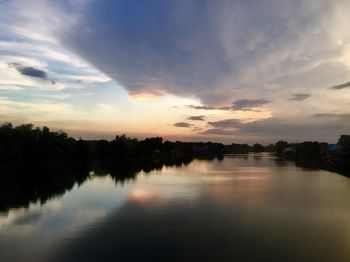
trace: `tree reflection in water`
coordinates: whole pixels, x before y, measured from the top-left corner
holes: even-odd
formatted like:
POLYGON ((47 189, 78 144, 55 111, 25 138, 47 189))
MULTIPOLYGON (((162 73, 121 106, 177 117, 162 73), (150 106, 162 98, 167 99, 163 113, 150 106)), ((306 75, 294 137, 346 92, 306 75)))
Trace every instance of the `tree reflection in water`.
POLYGON ((190 158, 173 158, 165 161, 152 161, 148 160, 142 161, 141 160, 116 162, 100 161, 91 162, 87 165, 80 164, 76 165, 68 164, 64 163, 52 165, 47 164, 35 165, 26 165, 14 166, 1 171, 0 196, 0 212, 6 212, 11 208, 28 207, 30 203, 39 202, 41 205, 51 198, 62 195, 73 188, 75 184, 80 185, 86 181, 91 175, 102 176, 108 175, 112 177, 115 182, 123 184, 126 181, 135 179, 138 172, 142 171, 147 174, 153 170, 160 170, 165 166, 181 166, 189 163, 194 159, 190 158))

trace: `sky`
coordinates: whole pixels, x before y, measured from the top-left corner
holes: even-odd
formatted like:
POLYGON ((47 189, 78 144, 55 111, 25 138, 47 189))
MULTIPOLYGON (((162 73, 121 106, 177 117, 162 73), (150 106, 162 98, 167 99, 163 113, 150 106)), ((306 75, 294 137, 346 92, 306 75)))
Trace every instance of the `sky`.
POLYGON ((0 0, 0 106, 0 122, 27 123, 63 130, 72 136, 91 139, 100 138, 113 138, 117 133, 135 137, 161 136, 168 140, 234 142, 261 143, 265 144, 283 139, 291 142, 311 140, 336 142, 341 134, 350 134, 350 0, 219 0, 113 0, 0 0))

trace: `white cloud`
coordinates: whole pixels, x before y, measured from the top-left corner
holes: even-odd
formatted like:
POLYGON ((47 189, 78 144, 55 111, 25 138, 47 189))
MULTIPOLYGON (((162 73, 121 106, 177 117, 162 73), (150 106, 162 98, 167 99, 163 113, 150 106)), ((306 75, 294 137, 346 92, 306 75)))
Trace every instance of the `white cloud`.
POLYGON ((98 110, 104 112, 110 113, 112 112, 116 112, 118 109, 114 107, 113 107, 110 105, 102 103, 100 103, 96 104, 97 111, 98 110))

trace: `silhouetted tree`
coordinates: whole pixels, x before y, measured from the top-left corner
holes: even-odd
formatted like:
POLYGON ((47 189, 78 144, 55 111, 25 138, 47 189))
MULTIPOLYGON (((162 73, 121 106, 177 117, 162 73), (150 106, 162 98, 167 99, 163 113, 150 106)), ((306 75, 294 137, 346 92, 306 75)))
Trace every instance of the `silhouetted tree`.
POLYGON ((284 149, 290 146, 290 144, 288 142, 284 141, 279 141, 275 144, 276 154, 279 156, 281 156, 283 152, 284 149))
POLYGON ((254 152, 263 152, 264 151, 264 147, 260 144, 254 144, 253 147, 254 152))
POLYGON ((297 164, 305 166, 319 166, 321 163, 321 148, 320 143, 316 142, 302 142, 304 143, 299 143, 296 145, 295 160, 297 164))

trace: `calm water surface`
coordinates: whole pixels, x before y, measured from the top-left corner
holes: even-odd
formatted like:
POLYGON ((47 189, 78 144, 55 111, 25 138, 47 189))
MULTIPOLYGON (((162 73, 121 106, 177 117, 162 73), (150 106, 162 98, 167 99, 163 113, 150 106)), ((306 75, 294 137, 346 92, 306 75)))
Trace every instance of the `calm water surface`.
POLYGON ((178 167, 167 167, 147 173, 140 172, 135 179, 121 183, 114 180, 109 175, 101 176, 92 175, 89 179, 60 196, 52 198, 42 204, 33 202, 28 208, 15 207, 0 213, 0 261, 264 261, 350 261, 350 179, 336 174, 318 170, 307 170, 295 167, 292 163, 278 161, 268 154, 251 154, 245 155, 226 156, 224 160, 207 161, 203 160, 196 160, 186 166, 178 167))

